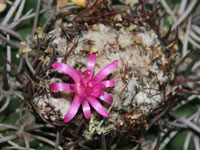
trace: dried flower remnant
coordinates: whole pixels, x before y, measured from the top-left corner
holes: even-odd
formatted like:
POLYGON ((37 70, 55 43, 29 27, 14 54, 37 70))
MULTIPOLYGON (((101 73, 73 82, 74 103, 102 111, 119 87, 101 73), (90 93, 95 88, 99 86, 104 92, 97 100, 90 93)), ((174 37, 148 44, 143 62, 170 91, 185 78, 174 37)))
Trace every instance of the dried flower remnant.
POLYGON ((91 115, 91 112, 89 104, 101 115, 105 117, 109 117, 108 113, 106 111, 96 98, 98 98, 111 105, 113 101, 113 97, 106 92, 102 91, 108 87, 113 87, 116 83, 112 80, 101 81, 106 77, 106 76, 110 74, 112 70, 116 67, 118 62, 117 60, 107 66, 98 73, 92 78, 93 73, 94 71, 95 63, 95 59, 96 59, 95 55, 90 55, 88 63, 87 69, 84 75, 82 75, 82 71, 80 70, 77 72, 72 68, 65 64, 56 62, 51 66, 54 68, 67 74, 71 77, 72 77, 75 83, 75 84, 60 83, 56 83, 50 84, 50 89, 54 91, 70 91, 75 92, 75 96, 72 103, 70 108, 67 113, 64 119, 65 122, 69 122, 76 114, 77 113, 80 106, 81 104, 82 106, 83 112, 86 119, 89 119, 91 115))
POLYGON ((29 53, 33 50, 32 49, 28 47, 26 42, 22 41, 24 42, 20 42, 19 54, 21 55, 29 53))

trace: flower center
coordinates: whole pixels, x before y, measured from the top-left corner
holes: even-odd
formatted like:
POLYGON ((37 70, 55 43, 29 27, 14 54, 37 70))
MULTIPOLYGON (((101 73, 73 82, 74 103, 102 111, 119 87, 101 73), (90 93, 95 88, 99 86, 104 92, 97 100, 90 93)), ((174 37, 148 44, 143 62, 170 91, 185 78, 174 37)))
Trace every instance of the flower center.
POLYGON ((85 74, 85 76, 81 78, 80 83, 76 84, 77 91, 81 97, 86 97, 90 96, 99 97, 104 89, 105 88, 103 84, 100 83, 102 82, 98 82, 93 79, 89 79, 85 74))

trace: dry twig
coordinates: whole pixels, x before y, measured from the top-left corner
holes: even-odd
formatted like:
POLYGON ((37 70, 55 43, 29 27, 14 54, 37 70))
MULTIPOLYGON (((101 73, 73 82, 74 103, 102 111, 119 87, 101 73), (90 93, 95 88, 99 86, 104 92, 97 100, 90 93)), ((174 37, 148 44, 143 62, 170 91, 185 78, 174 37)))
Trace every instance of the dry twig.
POLYGON ((32 38, 34 36, 35 30, 37 26, 38 22, 39 14, 40 10, 41 0, 38 0, 37 3, 36 14, 35 15, 34 22, 32 30, 32 38))

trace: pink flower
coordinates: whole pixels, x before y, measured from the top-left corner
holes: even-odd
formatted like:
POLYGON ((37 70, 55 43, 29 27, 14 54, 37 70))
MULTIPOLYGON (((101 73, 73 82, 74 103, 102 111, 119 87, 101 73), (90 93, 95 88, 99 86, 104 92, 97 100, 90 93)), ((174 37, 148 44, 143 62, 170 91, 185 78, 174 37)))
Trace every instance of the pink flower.
POLYGON ((69 66, 65 64, 57 62, 53 63, 52 67, 67 74, 68 75, 73 79, 75 83, 74 84, 62 83, 56 83, 50 84, 50 89, 54 91, 70 91, 75 92, 75 96, 69 109, 67 113, 64 118, 64 122, 69 122, 75 116, 81 104, 82 106, 83 112, 86 119, 89 119, 91 115, 90 105, 101 115, 105 117, 109 117, 108 113, 106 111, 98 100, 99 99, 111 105, 113 101, 113 99, 111 95, 110 95, 106 92, 104 92, 104 89, 108 87, 113 87, 116 83, 112 80, 101 81, 106 77, 106 76, 110 74, 112 70, 116 68, 118 61, 116 60, 104 68, 93 77, 92 78, 93 74, 95 65, 95 59, 96 59, 95 55, 90 55, 89 58, 87 68, 84 75, 82 75, 82 71, 80 69, 78 72, 69 66))

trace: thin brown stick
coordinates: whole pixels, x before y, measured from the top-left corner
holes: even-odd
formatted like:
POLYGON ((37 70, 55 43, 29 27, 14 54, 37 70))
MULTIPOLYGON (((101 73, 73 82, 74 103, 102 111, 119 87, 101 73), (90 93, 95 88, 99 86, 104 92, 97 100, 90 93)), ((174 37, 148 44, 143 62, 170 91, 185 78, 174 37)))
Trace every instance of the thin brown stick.
POLYGON ((184 100, 179 103, 174 107, 171 109, 174 111, 188 103, 195 99, 197 96, 198 95, 193 95, 189 96, 186 100, 184 100))
POLYGON ((31 131, 42 128, 55 128, 55 127, 49 124, 34 124, 36 125, 32 125, 25 128, 26 131, 31 131))
POLYGON ((194 95, 198 95, 199 97, 200 93, 194 92, 196 91, 192 91, 185 89, 181 89, 180 93, 182 91, 183 92, 194 95))
POLYGON ((22 147, 18 146, 20 147, 14 146, 9 146, 11 147, 7 147, 5 148, 10 149, 15 150, 13 149, 20 150, 37 150, 35 149, 31 149, 33 148, 29 149, 25 148, 26 147, 22 147))
POLYGON ((182 23, 191 12, 194 8, 198 2, 198 0, 195 0, 191 1, 191 2, 188 7, 184 12, 182 15, 176 22, 172 27, 172 30, 175 30, 177 27, 178 26, 182 23))
POLYGON ((24 8, 24 6, 26 2, 26 0, 22 0, 18 9, 17 10, 15 17, 13 20, 14 21, 16 21, 20 18, 24 8))
POLYGON ((183 57, 187 54, 188 44, 189 35, 191 28, 191 22, 192 18, 190 15, 187 25, 186 32, 184 36, 184 41, 182 51, 182 57, 183 57))
MULTIPOLYGON (((12 54, 10 53, 12 53, 11 48, 12 47, 8 45, 6 46, 7 48, 6 52, 7 50, 7 59, 11 62, 12 62, 11 59, 12 54)), ((11 70, 11 69, 10 65, 7 64, 6 67, 6 69, 9 73, 11 70)), ((6 36, 8 41, 9 39, 10 41, 10 35, 8 34, 6 36)), ((9 79, 9 74, 8 77, 9 79)))
POLYGON ((39 129, 35 130, 34 131, 34 132, 40 134, 38 135, 48 137, 46 136, 51 137, 52 137, 56 138, 56 134, 55 133, 45 132, 43 130, 39 129))
POLYGON ((11 65, 10 61, 8 61, 6 57, 0 53, 0 57, 8 64, 10 65, 13 70, 14 70, 18 79, 22 84, 23 82, 23 81, 21 77, 18 73, 16 68, 12 63, 11 65))
POLYGON ((199 136, 198 136, 194 134, 193 135, 193 139, 195 147, 195 150, 200 150, 200 143, 199 145, 200 141, 199 136))
POLYGON ((80 144, 78 145, 86 150, 94 150, 90 148, 89 147, 82 144, 80 144))
POLYGON ((0 35, 0 39, 4 41, 9 45, 17 48, 20 48, 20 45, 15 43, 16 42, 14 42, 10 40, 9 40, 1 34, 0 35))
POLYGON ((17 130, 19 128, 13 125, 5 124, 0 123, 0 127, 9 128, 9 129, 13 129, 17 130))
MULTIPOLYGON (((50 145, 55 147, 56 144, 54 144, 56 143, 44 137, 35 135, 31 135, 32 137, 37 139, 50 145)), ((59 145, 59 150, 63 150, 64 149, 60 146, 59 145)))
POLYGON ((165 0, 161 0, 161 3, 164 8, 165 8, 166 12, 172 16, 174 15, 173 12, 165 0))
POLYGON ((184 123, 185 124, 192 129, 197 132, 200 133, 200 127, 197 126, 197 125, 190 121, 186 119, 182 118, 176 120, 179 120, 177 121, 184 123))
POLYGON ((32 32, 32 38, 34 36, 35 30, 37 26, 38 22, 39 15, 40 11, 41 0, 38 0, 37 4, 36 13, 34 20, 34 22, 32 32))
POLYGON ((161 142, 161 135, 159 131, 158 134, 156 142, 154 149, 155 150, 159 150, 159 149, 161 142))
POLYGON ((28 57, 28 54, 25 54, 24 59, 25 57, 25 61, 29 69, 33 75, 35 75, 35 71, 32 66, 28 57))
POLYGON ((55 10, 53 10, 50 15, 47 21, 46 21, 42 27, 43 32, 44 30, 49 23, 54 19, 55 15, 55 10))
POLYGON ((7 72, 5 67, 4 66, 3 77, 3 87, 2 85, 3 90, 7 91, 8 89, 9 91, 10 87, 8 80, 9 80, 8 77, 8 72, 7 72))
POLYGON ((190 37, 195 40, 195 41, 200 42, 200 36, 195 33, 196 32, 190 31, 190 37))
MULTIPOLYGON (((18 25, 23 21, 27 20, 34 17, 35 15, 35 13, 30 14, 32 10, 30 10, 30 11, 25 14, 25 15, 15 22, 11 23, 10 28, 12 29, 16 27, 18 25)), ((43 8, 40 12, 41 15, 43 13, 47 10, 44 9, 43 8)))
POLYGON ((1 137, 0 139, 0 143, 9 142, 7 141, 13 140, 17 138, 17 135, 9 135, 11 136, 1 137))
POLYGON ((24 60, 24 58, 22 56, 20 59, 20 62, 17 69, 18 73, 20 73, 21 72, 24 60))
POLYGON ((0 30, 3 32, 7 33, 15 37, 21 41, 25 40, 21 37, 21 35, 16 32, 15 31, 3 26, 0 26, 0 30))
POLYGON ((80 139, 77 140, 65 146, 65 149, 69 149, 73 146, 77 145, 78 143, 82 141, 81 137, 80 139))
POLYGON ((192 132, 190 131, 188 131, 185 139, 183 150, 188 150, 189 144, 191 140, 192 134, 192 132))
POLYGON ((6 99, 6 101, 0 109, 0 113, 5 110, 8 106, 10 102, 11 99, 9 95, 6 99))
POLYGON ((178 11, 179 14, 183 14, 183 13, 185 10, 187 4, 187 0, 182 0, 178 11))
POLYGON ((200 35, 200 27, 194 24, 192 24, 191 27, 194 32, 200 35))
POLYGON ((174 85, 179 85, 184 83, 193 82, 195 83, 196 82, 200 81, 200 78, 195 78, 193 79, 188 79, 176 80, 174 85))
POLYGON ((167 137, 168 138, 165 138, 162 142, 160 146, 160 150, 163 150, 170 141, 179 133, 179 130, 175 130, 171 132, 167 137))
MULTIPOLYGON (((170 115, 171 116, 176 119, 178 120, 176 121, 183 123, 195 131, 199 133, 200 133, 200 127, 198 127, 195 123, 194 124, 191 120, 193 116, 188 119, 182 118, 179 117, 171 113, 169 113, 170 115)), ((196 115, 195 113, 194 115, 196 115)))
POLYGON ((190 50, 180 61, 176 64, 175 69, 177 71, 180 65, 183 64, 183 63, 188 56, 194 51, 192 50, 190 50))
POLYGON ((30 149, 30 146, 28 138, 26 132, 23 136, 26 148, 28 150, 30 149))
POLYGON ((105 139, 105 135, 103 134, 101 134, 101 142, 102 148, 103 150, 107 150, 106 140, 105 139))
POLYGON ((13 4, 11 8, 10 8, 8 12, 4 18, 1 24, 4 26, 8 25, 7 24, 14 14, 21 0, 16 0, 13 4))
MULTIPOLYGON (((10 147, 10 149, 14 149, 21 150, 19 149, 25 150, 26 150, 26 149, 20 146, 19 145, 12 141, 8 141, 8 145, 9 144, 13 147, 10 147)), ((0 135, 0 138, 4 137, 0 135)), ((35 149, 31 149, 29 150, 33 150, 35 149)), ((8 148, 9 148, 9 147, 8 146, 8 148)))
POLYGON ((59 129, 57 129, 56 138, 56 143, 55 150, 59 150, 60 137, 60 133, 59 129))
POLYGON ((200 49, 200 44, 197 43, 193 38, 189 37, 189 42, 194 46, 200 49))
POLYGON ((196 54, 190 63, 187 67, 185 71, 183 72, 185 76, 189 76, 193 70, 192 70, 194 66, 199 59, 199 55, 197 53, 197 56, 196 54))
POLYGON ((164 110, 154 118, 150 121, 149 126, 150 127, 156 122, 169 110, 170 106, 169 104, 165 109, 164 107, 164 110))
POLYGON ((80 12, 74 19, 74 21, 76 21, 80 18, 84 16, 84 14, 86 14, 91 10, 95 9, 95 8, 98 4, 99 0, 95 0, 94 4, 90 7, 80 12))

